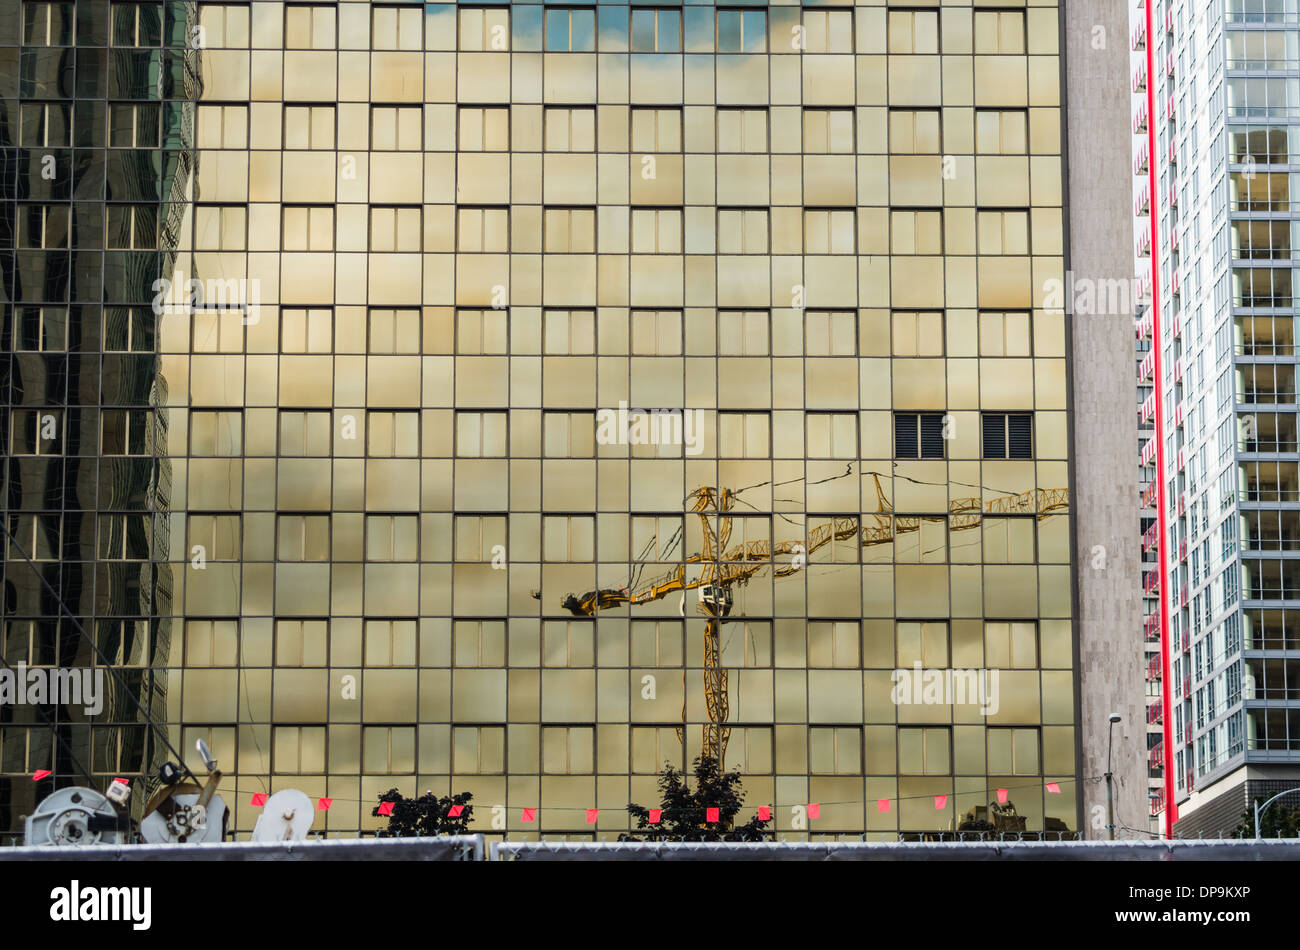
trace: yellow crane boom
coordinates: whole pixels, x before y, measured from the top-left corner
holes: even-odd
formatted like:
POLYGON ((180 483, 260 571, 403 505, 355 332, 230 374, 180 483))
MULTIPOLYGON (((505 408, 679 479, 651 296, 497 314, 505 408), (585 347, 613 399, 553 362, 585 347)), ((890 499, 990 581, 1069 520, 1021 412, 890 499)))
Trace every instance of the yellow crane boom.
MULTIPOLYGON (((979 528, 984 515, 1034 514, 1041 520, 1051 512, 1068 508, 1068 490, 1038 488, 985 501, 972 497, 951 500, 948 514, 896 516, 883 490, 877 473, 873 473, 878 510, 872 515, 839 517, 815 526, 800 540, 757 540, 727 548, 733 521, 726 513, 734 506, 735 492, 702 485, 687 497, 692 501, 688 511, 700 517, 703 535, 701 552, 688 556, 670 571, 631 591, 625 588, 606 588, 565 596, 560 605, 575 616, 591 616, 602 610, 655 602, 675 592, 702 589, 698 610, 708 616, 705 633, 703 678, 709 723, 704 726, 703 754, 717 759, 721 767, 730 730, 725 726, 728 716, 727 671, 720 666, 719 621, 730 610, 732 586, 742 585, 769 566, 775 578, 800 572, 805 558, 832 541, 845 541, 856 536, 863 547, 893 542, 896 536, 919 530, 921 522, 948 519, 950 532, 979 528), (687 567, 700 564, 699 575, 687 578, 687 567), (774 558, 789 555, 793 561, 778 564, 774 558), (710 520, 714 512, 719 516, 716 533, 710 520)), ((683 680, 683 726, 686 720, 685 684, 683 680)), ((678 739, 684 740, 683 729, 677 729, 678 739)))

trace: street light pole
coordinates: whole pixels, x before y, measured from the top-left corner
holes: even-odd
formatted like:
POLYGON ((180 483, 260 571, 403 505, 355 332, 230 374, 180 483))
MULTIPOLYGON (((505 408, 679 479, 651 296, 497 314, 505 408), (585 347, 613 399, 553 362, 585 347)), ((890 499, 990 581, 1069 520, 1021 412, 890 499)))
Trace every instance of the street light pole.
POLYGON ((1123 719, 1118 713, 1112 713, 1109 717, 1107 767, 1104 777, 1106 784, 1106 794, 1107 828, 1108 840, 1115 841, 1115 828, 1113 794, 1113 784, 1111 766, 1111 755, 1113 740, 1113 726, 1123 719))
POLYGON ((1300 788, 1293 788, 1279 793, 1266 801, 1262 805, 1256 802, 1254 806, 1254 829, 1255 833, 1254 837, 1258 840, 1261 836, 1261 814, 1268 806, 1278 799, 1290 793, 1300 791, 1300 788))

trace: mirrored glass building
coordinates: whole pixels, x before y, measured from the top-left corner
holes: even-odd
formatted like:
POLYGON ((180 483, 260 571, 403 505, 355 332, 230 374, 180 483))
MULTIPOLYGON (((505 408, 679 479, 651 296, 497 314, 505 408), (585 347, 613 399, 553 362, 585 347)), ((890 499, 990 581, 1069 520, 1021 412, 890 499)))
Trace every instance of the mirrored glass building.
MULTIPOLYGON (((0 12, 3 178, 4 659, 8 665, 111 666, 110 700, 98 714, 56 704, 0 707, 0 822, 11 832, 50 786, 136 779, 140 800, 169 749, 211 745, 241 838, 259 816, 250 796, 292 786, 330 802, 314 829, 339 836, 376 831, 378 794, 473 792, 476 829, 491 835, 613 837, 629 828, 627 803, 656 804, 658 772, 708 754, 743 773, 747 817, 767 804, 778 832, 896 838, 973 828, 1075 836, 1084 813, 1072 447, 1071 318, 1049 289, 1067 270, 1064 25, 1056 2, 729 4, 23 2, 0 12)), ((1122 326, 1131 348, 1115 369, 1131 426, 1132 324, 1122 326)))

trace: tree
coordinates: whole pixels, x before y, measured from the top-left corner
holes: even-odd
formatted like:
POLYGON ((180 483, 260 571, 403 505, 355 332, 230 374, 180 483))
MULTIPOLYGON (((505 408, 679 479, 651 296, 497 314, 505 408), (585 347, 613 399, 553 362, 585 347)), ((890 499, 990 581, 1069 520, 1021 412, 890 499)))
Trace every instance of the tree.
MULTIPOLYGON (((1300 806, 1287 806, 1284 800, 1279 800, 1270 805, 1260 816, 1260 838, 1293 838, 1300 837, 1300 806)), ((1232 833, 1232 837, 1253 839, 1255 835, 1254 820, 1254 804, 1262 805, 1267 800, 1267 796, 1256 796, 1251 806, 1241 814, 1241 822, 1232 833)))
POLYGON ((633 804, 627 806, 628 813, 637 820, 638 835, 623 834, 618 837, 622 841, 656 841, 671 840, 694 841, 762 841, 771 837, 770 822, 754 818, 742 825, 733 827, 735 817, 742 807, 745 795, 740 771, 729 771, 720 774, 717 759, 700 757, 694 760, 695 790, 687 786, 687 776, 667 763, 657 783, 661 791, 660 822, 651 825, 649 808, 633 804), (707 822, 707 808, 718 808, 719 822, 707 822))
MULTIPOLYGON (((410 799, 404 797, 394 788, 379 797, 381 803, 393 802, 388 828, 377 832, 377 837, 429 837, 434 836, 468 834, 473 808, 468 802, 472 799, 472 793, 461 793, 448 797, 437 797, 430 791, 418 798, 410 799), (462 810, 457 817, 450 817, 449 812, 453 806, 462 806, 462 810)), ((372 810, 372 816, 379 816, 378 806, 372 810)))

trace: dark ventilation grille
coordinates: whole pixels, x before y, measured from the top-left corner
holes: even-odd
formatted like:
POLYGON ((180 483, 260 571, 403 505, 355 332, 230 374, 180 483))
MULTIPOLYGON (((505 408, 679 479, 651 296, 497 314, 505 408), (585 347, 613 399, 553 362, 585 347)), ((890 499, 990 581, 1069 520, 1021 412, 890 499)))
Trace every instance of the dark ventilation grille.
POLYGON ((920 416, 921 426, 921 457, 927 459, 944 459, 943 414, 924 414, 920 416))
POLYGON ((916 414, 906 413, 901 413, 895 415, 895 457, 902 459, 914 459, 918 457, 918 418, 916 414))
POLYGON ((1012 414, 1007 417, 1008 440, 1008 458, 1015 459, 1029 459, 1033 457, 1032 440, 1032 418, 1030 414, 1012 414))
POLYGON ((983 457, 987 459, 1033 459, 1032 414, 1026 413, 1011 414, 995 413, 987 413, 982 416, 983 436, 983 457))
POLYGON ((983 425, 983 457, 987 459, 999 459, 1006 458, 1006 436, 1005 431, 1006 417, 1002 414, 985 414, 982 419, 983 425))

